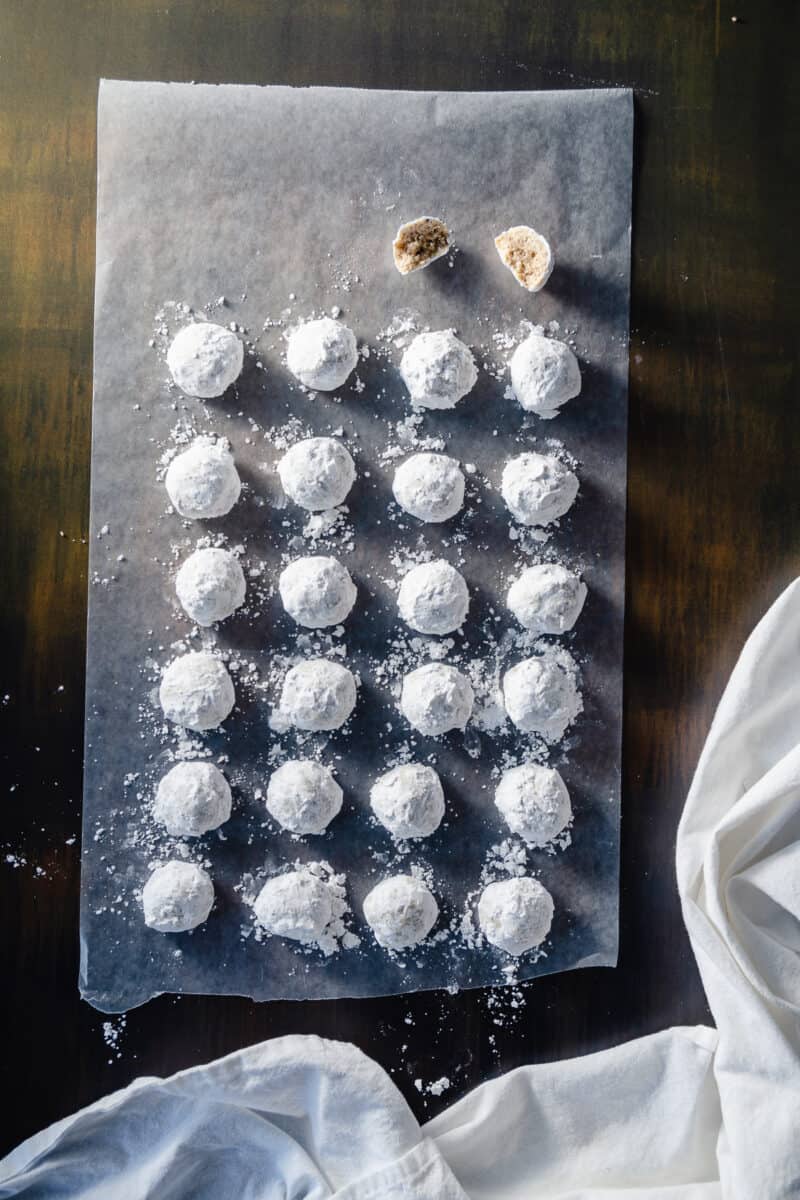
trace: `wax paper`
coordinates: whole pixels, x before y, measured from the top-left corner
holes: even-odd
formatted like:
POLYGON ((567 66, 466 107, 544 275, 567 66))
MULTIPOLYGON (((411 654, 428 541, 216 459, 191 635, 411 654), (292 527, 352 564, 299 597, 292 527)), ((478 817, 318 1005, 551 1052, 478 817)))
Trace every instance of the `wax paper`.
POLYGON ((264 999, 362 996, 494 985, 570 968, 615 964, 617 945, 632 98, 625 90, 473 94, 104 82, 99 97, 97 255, 80 984, 83 996, 102 1011, 123 1011, 161 992, 235 994, 264 999), (554 558, 582 571, 590 595, 573 633, 550 641, 577 662, 585 708, 560 744, 551 746, 513 729, 498 710, 496 684, 503 670, 535 649, 504 605, 508 583, 524 565, 554 558), (331 953, 260 935, 249 904, 263 880, 297 862, 326 863, 346 890, 348 937, 331 953), (510 835, 492 801, 500 770, 529 758, 559 767, 571 793, 575 820, 560 844, 536 851, 510 835), (228 437, 245 487, 236 509, 218 521, 185 522, 171 509, 162 479, 167 461, 197 432, 228 437), (179 652, 206 647, 226 657, 236 685, 238 705, 221 730, 189 736, 164 721, 156 702, 160 672, 179 652), (291 661, 317 653, 338 657, 360 677, 358 705, 346 727, 329 735, 296 735, 274 720, 281 679, 291 661), (485 944, 475 929, 474 903, 484 882, 517 871, 537 875, 555 897, 555 921, 545 946, 516 960, 485 944), (218 763, 233 785, 234 815, 221 830, 194 841, 170 839, 152 820, 156 781, 178 758, 205 756, 218 763), (423 328, 454 328, 474 352, 481 374, 474 390, 454 411, 414 413, 397 368, 405 344, 423 328), (582 366, 583 392, 549 422, 526 414, 507 392, 507 356, 531 324, 573 344, 582 366), (312 433, 340 436, 355 458, 359 476, 343 511, 315 522, 283 497, 275 467, 288 444, 312 433), (370 815, 369 783, 390 764, 414 758, 435 764, 444 782, 448 816, 433 838, 398 847, 370 815), (506 458, 535 447, 571 460, 582 485, 574 509, 540 539, 512 522, 498 491, 506 458), (170 383, 164 352, 176 330, 193 318, 232 324, 247 346, 243 375, 222 399, 204 402, 185 397, 170 383), (332 767, 345 792, 344 808, 324 836, 299 840, 280 830, 264 809, 266 786, 273 767, 291 756, 315 756, 332 767), (292 556, 334 553, 349 567, 360 595, 343 628, 310 635, 284 614, 275 583, 292 556), (403 672, 438 656, 470 672, 479 694, 468 730, 432 740, 413 733, 396 707, 403 672), (177 606, 173 577, 180 562, 203 538, 236 550, 248 578, 247 606, 214 630, 199 631, 177 606), (361 914, 362 897, 385 874, 412 870, 428 879, 441 907, 440 920, 426 944, 394 957, 377 946, 361 914), (469 619, 451 638, 427 639, 405 628, 396 611, 396 588, 405 568, 426 556, 443 556, 463 570, 472 595, 469 619), (354 329, 362 352, 356 372, 338 394, 308 394, 285 369, 285 335, 300 320, 332 312, 354 329), (467 497, 464 512, 444 526, 424 525, 400 512, 391 496, 392 473, 407 452, 442 445, 466 467, 467 497), (189 934, 160 935, 142 922, 140 891, 154 865, 174 856, 204 863, 215 881, 216 903, 207 923, 189 934), (521 290, 494 251, 493 236, 519 222, 532 224, 552 241, 557 265, 544 292, 521 290), (393 268, 390 243, 400 222, 422 214, 441 216, 453 231, 453 252, 405 279, 393 268))

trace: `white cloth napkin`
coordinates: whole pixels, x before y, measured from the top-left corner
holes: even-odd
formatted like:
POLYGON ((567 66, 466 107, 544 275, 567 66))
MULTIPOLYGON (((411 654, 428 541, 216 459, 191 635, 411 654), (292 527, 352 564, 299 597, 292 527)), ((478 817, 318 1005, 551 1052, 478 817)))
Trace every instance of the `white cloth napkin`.
POLYGON ((789 587, 750 637, 721 701, 686 804, 678 834, 677 868, 684 915, 718 1029, 676 1028, 580 1059, 526 1067, 484 1084, 421 1129, 389 1077, 353 1046, 304 1037, 276 1039, 165 1080, 143 1079, 29 1139, 0 1163, 0 1197, 118 1200, 440 1200, 771 1200, 800 1197, 800 580, 789 587))

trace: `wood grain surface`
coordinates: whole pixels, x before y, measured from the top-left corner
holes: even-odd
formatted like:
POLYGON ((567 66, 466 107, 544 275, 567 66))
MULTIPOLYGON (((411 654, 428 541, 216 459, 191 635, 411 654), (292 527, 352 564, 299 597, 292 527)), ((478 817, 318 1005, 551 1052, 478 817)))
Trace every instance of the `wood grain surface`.
POLYGON ((800 570, 800 422, 797 411, 798 248, 796 239, 800 8, 793 0, 620 0, 614 2, 456 0, 405 4, 384 0, 0 0, 0 419, 2 423, 2 815, 0 867, 6 1095, 14 1098, 2 1127, 2 1149, 140 1074, 166 1074, 270 1036, 299 1031, 352 1040, 389 1069, 421 1118, 489 1076, 517 1065, 592 1051, 669 1025, 710 1020, 681 919, 673 872, 675 830, 689 781, 722 688, 744 637, 765 607, 800 570), (79 852, 91 382, 96 91, 99 77, 449 89, 632 86, 636 92, 634 263, 632 309, 621 965, 542 978, 526 987, 523 1012, 498 1018, 489 993, 429 994, 373 1001, 258 1005, 242 999, 163 997, 129 1014, 114 1051, 103 1036, 103 1020, 77 994, 79 852), (425 1098, 414 1086, 445 1074, 453 1084, 441 1097, 425 1098))

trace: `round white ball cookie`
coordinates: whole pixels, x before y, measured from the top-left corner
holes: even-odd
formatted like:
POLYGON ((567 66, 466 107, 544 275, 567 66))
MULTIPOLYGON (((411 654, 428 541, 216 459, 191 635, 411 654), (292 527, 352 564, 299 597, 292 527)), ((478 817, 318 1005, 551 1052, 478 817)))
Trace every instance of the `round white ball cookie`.
POLYGON ((324 881, 306 870, 300 869, 275 876, 266 882, 253 904, 256 921, 270 934, 307 944, 317 942, 324 933, 332 918, 333 908, 330 889, 324 881))
POLYGON ((505 673, 502 683, 503 694, 506 710, 513 723, 522 731, 538 733, 549 742, 558 741, 581 710, 582 702, 573 674, 556 661, 541 657, 532 657, 522 661, 505 673))
POLYGON ((188 931, 202 925, 208 917, 214 902, 214 887, 208 873, 196 864, 177 860, 172 860, 155 869, 144 886, 142 894, 142 904, 145 923, 154 930, 165 933, 179 933, 188 931))
POLYGON ((554 418, 563 404, 579 395, 581 388, 581 376, 577 358, 569 347, 559 341, 532 332, 516 347, 509 364, 512 391, 522 408, 546 419, 554 418))
POLYGON ((293 833, 300 835, 323 833, 331 821, 341 810, 343 798, 342 789, 336 782, 328 768, 313 760, 289 760, 281 765, 271 776, 267 788, 266 807, 273 818, 284 828, 293 833))
POLYGON ((198 732, 218 727, 230 713, 235 703, 235 693, 232 680, 224 664, 211 654, 203 652, 190 652, 175 659, 164 671, 159 690, 159 698, 165 717, 182 727, 198 732))
POLYGON ((306 322, 295 329, 288 338, 287 353, 287 365, 294 376, 308 388, 326 392, 335 390, 344 384, 356 365, 358 358, 355 335, 348 327, 328 317, 306 322))
POLYGON ((398 874, 381 881, 366 896, 363 903, 364 917, 372 929, 375 939, 382 947, 392 950, 402 950, 418 944, 427 936, 438 918, 439 910, 436 900, 426 885, 420 880, 410 875, 398 874))
POLYGON ((568 790, 559 772, 555 769, 533 763, 529 763, 505 770, 495 792, 495 804, 511 830, 532 846, 539 847, 546 845, 562 832, 572 817, 572 809, 568 790))
POLYGON ((579 485, 576 475, 557 458, 532 452, 525 452, 509 460, 504 467, 501 483, 501 493, 508 508, 517 521, 525 525, 544 526, 561 517, 570 509, 578 493, 579 485))
POLYGON ((220 826, 230 818, 232 802, 230 786, 222 773, 214 764, 203 761, 187 761, 176 764, 159 782, 153 807, 154 818, 174 837, 198 837, 220 826))
POLYGON ((452 409, 473 387, 477 380, 477 371, 473 357, 468 347, 449 330, 422 333, 416 336, 405 351, 401 359, 400 372, 414 405, 431 409, 452 409))
POLYGON ((224 516, 233 508, 241 493, 241 482, 232 456, 226 443, 202 436, 195 439, 189 447, 170 462, 165 477, 165 485, 172 505, 181 516, 191 519, 209 519, 224 516))
POLYGON ((319 555, 302 557, 290 563, 282 572, 279 579, 279 591, 285 611, 299 624, 314 629, 337 625, 345 619, 353 608, 357 593, 351 577, 345 566, 336 557, 319 555))
POLYGON ((452 729, 464 729, 471 715, 474 701, 474 693, 468 678, 456 668, 440 662, 432 662, 419 667, 405 676, 403 681, 400 705, 402 713, 413 727, 423 734, 429 736, 438 736, 452 729))
POLYGON ((550 931, 554 909, 553 899, 548 891, 536 880, 526 875, 490 883, 483 891, 478 903, 478 918, 481 929, 489 942, 513 956, 518 956, 542 943, 550 931))
POLYGON ((452 632, 461 626, 466 617, 469 606, 469 594, 466 583, 460 572, 443 559, 416 565, 403 577, 398 595, 398 611, 405 622, 413 629, 428 635, 444 635, 452 632))
POLYGON ((217 324, 205 322, 197 322, 186 326, 175 336, 167 352, 167 364, 173 381, 186 394, 194 398, 209 399, 219 397, 234 383, 241 373, 244 357, 244 348, 240 339, 231 331, 217 324))
POLYGON ((287 673, 283 685, 280 704, 281 712, 290 723, 300 729, 314 731, 332 730, 340 727, 349 717, 356 703, 356 686, 354 677, 348 669, 339 664, 323 658, 306 659, 291 668, 287 673))
POLYGON ((587 588, 579 576, 557 563, 543 563, 526 568, 511 585, 507 594, 507 605, 523 627, 537 634, 560 635, 572 629, 582 610, 587 594, 587 588))
POLYGON ((229 551, 219 548, 201 548, 192 553, 182 565, 176 575, 175 588, 180 604, 189 617, 199 625, 207 627, 232 615, 245 602, 246 584, 244 574, 237 558, 229 551))
POLYGON ((460 511, 464 501, 465 479, 457 461, 446 455, 433 452, 423 452, 412 455, 396 469, 392 486, 395 499, 403 509, 421 521, 428 523, 442 523, 460 511))
POLYGON ((336 439, 329 437, 314 437, 298 442, 289 449, 278 464, 278 472, 285 494, 298 505, 309 511, 319 511, 331 509, 343 503, 351 488, 356 476, 353 460, 347 449, 336 439))
POLYGON ((373 812, 382 825, 397 839, 422 838, 429 837, 439 826, 446 810, 443 789, 437 772, 429 766, 418 763, 406 763, 398 766, 381 775, 372 786, 370 793, 370 801, 373 812))

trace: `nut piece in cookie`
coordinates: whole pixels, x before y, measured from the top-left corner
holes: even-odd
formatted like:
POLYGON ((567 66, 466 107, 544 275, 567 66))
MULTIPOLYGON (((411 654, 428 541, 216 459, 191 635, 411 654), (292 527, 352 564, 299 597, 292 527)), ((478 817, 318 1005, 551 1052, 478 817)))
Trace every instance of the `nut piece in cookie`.
POLYGON ((422 216, 400 226, 393 243, 394 262, 397 269, 403 275, 424 267, 446 254, 450 246, 448 227, 440 220, 434 217, 422 216))
POLYGON ((530 292, 537 292, 545 286, 552 272, 554 260, 551 248, 546 238, 528 226, 515 226, 506 230, 495 238, 495 243, 500 259, 513 274, 520 285, 530 292))

